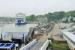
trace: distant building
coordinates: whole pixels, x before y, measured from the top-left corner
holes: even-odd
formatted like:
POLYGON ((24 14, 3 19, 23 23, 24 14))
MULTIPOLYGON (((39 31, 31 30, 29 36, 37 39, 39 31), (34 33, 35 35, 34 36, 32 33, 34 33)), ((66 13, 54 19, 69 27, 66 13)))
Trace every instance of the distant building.
POLYGON ((75 22, 75 17, 73 17, 73 21, 75 22))
POLYGON ((62 20, 62 22, 75 22, 75 17, 68 16, 70 17, 64 17, 62 20))

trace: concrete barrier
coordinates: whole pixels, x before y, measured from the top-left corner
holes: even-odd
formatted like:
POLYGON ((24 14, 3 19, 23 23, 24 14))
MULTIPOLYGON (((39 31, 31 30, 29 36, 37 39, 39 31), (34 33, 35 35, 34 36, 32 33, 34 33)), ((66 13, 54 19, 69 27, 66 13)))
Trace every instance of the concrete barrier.
POLYGON ((50 42, 51 44, 51 40, 46 40, 46 41, 40 49, 41 50, 46 50, 49 44, 50 42))
POLYGON ((35 38, 34 40, 25 46, 20 49, 21 50, 30 50, 30 48, 34 46, 37 42, 37 40, 35 38))

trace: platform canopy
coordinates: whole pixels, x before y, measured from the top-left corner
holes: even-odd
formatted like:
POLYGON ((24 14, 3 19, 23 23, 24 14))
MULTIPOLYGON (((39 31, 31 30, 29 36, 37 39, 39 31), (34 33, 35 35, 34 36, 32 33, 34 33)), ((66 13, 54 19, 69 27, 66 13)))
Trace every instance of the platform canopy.
POLYGON ((72 32, 64 31, 63 34, 71 41, 75 44, 75 36, 74 32, 72 32))

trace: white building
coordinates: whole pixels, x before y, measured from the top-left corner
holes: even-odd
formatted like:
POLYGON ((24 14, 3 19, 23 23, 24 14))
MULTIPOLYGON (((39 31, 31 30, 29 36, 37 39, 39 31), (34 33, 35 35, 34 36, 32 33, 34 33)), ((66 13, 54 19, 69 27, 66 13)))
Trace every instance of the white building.
POLYGON ((61 31, 64 39, 66 40, 68 44, 70 49, 73 50, 75 50, 75 31, 73 31, 70 29, 66 29, 62 31, 61 31))
MULTIPOLYGON (((3 40, 4 38, 6 41, 6 36, 11 36, 10 37, 11 40, 12 36, 12 35, 17 38, 22 37, 24 33, 25 38, 27 36, 30 30, 30 28, 32 28, 36 27, 36 24, 28 24, 24 25, 20 26, 22 25, 18 26, 14 24, 10 24, 8 25, 7 25, 1 28, 1 32, 3 36, 3 40), (9 34, 10 34, 11 35, 9 35, 9 34)), ((9 39, 8 37, 7 39, 9 39)))

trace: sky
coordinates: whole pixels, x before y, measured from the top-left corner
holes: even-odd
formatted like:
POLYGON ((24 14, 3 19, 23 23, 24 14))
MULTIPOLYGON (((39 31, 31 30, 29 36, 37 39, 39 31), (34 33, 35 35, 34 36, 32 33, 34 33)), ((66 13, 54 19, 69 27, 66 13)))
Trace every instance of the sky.
POLYGON ((37 15, 45 14, 49 12, 62 11, 66 11, 75 10, 75 0, 0 0, 0 16, 11 16, 15 17, 16 14, 22 12, 20 13, 24 13, 26 15, 30 15, 34 14, 37 15))

